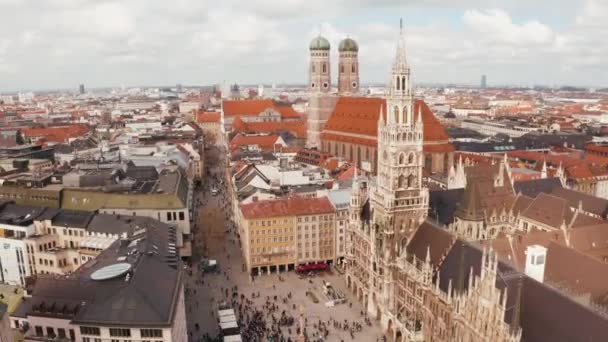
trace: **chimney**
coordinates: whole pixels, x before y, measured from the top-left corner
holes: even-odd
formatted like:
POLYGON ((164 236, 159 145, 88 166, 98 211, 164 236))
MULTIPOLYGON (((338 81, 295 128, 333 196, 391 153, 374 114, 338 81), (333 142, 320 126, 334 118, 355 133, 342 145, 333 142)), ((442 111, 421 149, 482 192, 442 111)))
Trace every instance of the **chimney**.
POLYGON ((543 246, 539 245, 532 245, 527 247, 526 251, 526 255, 525 274, 530 277, 540 282, 544 282, 544 276, 546 260, 547 248, 543 246))

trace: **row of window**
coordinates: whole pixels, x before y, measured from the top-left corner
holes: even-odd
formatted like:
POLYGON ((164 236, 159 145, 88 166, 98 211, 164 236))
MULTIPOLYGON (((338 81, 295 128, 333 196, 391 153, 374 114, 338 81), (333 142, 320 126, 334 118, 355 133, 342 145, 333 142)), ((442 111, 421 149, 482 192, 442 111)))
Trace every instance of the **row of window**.
MULTIPOLYGON (((143 338, 163 338, 163 333, 162 329, 140 329, 140 336, 143 338)), ((110 328, 109 333, 111 337, 131 337, 131 329, 125 328, 110 328)), ((99 327, 81 326, 80 328, 80 332, 82 335, 101 336, 101 331, 99 327)))
POLYGON ((333 215, 321 215, 319 216, 312 216, 298 217, 297 223, 305 222, 316 222, 318 218, 318 221, 328 221, 333 219, 333 215))
POLYGON ((266 229, 260 230, 252 230, 252 235, 254 235, 261 234, 259 235, 272 234, 291 233, 293 233, 293 228, 274 228, 276 229, 272 229, 264 230, 266 229))
POLYGON ((252 244, 266 243, 270 243, 275 242, 273 243, 282 242, 293 241, 293 236, 291 236, 287 237, 287 236, 282 237, 278 236, 280 237, 269 238, 265 238, 251 239, 250 242, 252 244))
MULTIPOLYGON (((66 329, 62 328, 54 329, 56 328, 50 327, 46 327, 46 329, 44 329, 42 326, 35 326, 34 328, 36 336, 41 337, 45 336, 45 331, 46 330, 46 334, 47 337, 54 338, 61 338, 65 339, 68 338, 68 335, 66 333, 66 329)), ((73 329, 69 329, 69 334, 69 339, 73 341, 75 340, 75 334, 73 329)))
POLYGON ((169 221, 175 221, 179 220, 180 221, 184 221, 185 219, 185 213, 182 211, 178 212, 166 212, 166 220, 169 221))

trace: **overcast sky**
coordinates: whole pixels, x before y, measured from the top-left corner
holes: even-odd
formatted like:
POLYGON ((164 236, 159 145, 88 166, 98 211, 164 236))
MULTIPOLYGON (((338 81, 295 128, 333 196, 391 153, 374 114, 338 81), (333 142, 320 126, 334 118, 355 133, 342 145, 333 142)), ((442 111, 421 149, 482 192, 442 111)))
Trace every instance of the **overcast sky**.
POLYGON ((244 84, 271 83, 307 83, 308 42, 319 32, 331 41, 333 62, 337 60, 337 43, 347 35, 357 40, 360 47, 361 83, 383 82, 387 79, 398 33, 399 17, 404 18, 409 58, 415 82, 478 84, 482 74, 487 74, 489 85, 506 84, 529 85, 535 84, 608 86, 608 0, 220 0, 0 0, 0 90, 75 88, 82 82, 88 87, 151 85, 205 85, 226 81, 244 84))

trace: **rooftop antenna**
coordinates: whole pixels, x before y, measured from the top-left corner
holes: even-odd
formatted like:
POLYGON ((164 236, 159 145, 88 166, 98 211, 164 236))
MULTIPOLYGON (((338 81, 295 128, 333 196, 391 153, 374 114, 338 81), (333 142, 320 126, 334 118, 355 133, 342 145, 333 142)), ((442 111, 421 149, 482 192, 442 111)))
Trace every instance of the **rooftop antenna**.
POLYGON ((400 18, 400 34, 404 33, 403 32, 403 18, 400 18))

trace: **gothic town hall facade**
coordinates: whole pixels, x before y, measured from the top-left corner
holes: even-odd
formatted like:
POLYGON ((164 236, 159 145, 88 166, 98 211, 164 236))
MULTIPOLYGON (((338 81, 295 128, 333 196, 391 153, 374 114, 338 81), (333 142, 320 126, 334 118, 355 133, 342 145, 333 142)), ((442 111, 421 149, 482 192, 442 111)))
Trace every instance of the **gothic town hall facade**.
MULTIPOLYGON (((483 251, 480 271, 470 275, 465 284, 456 284, 442 276, 435 265, 443 256, 427 247, 413 246, 413 239, 423 239, 425 226, 432 224, 426 221, 429 199, 428 189, 422 183, 423 153, 423 127, 420 113, 415 113, 414 96, 410 80, 410 68, 407 61, 404 36, 401 30, 386 97, 386 105, 378 121, 378 154, 375 180, 356 176, 353 182, 347 242, 348 246, 345 277, 348 287, 365 306, 369 316, 379 319, 390 341, 451 341, 476 342, 480 341, 513 342, 521 340, 521 329, 512 327, 504 322, 508 293, 495 287, 498 261, 496 255, 490 251, 483 251)), ((435 229, 436 233, 443 236, 448 245, 451 240, 449 233, 442 233, 435 229)))

